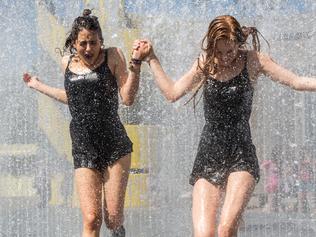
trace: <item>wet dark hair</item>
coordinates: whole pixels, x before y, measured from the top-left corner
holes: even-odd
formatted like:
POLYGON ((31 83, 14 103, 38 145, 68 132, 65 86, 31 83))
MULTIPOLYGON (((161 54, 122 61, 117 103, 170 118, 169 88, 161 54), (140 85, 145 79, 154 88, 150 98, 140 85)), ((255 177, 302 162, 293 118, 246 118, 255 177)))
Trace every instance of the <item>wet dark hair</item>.
POLYGON ((84 9, 82 16, 77 17, 74 21, 72 25, 72 28, 67 38, 66 39, 65 44, 63 48, 63 52, 69 52, 72 54, 76 52, 75 48, 73 46, 78 37, 79 32, 84 29, 93 31, 97 32, 102 44, 104 40, 102 35, 102 31, 97 17, 92 15, 91 14, 91 10, 89 9, 84 9))

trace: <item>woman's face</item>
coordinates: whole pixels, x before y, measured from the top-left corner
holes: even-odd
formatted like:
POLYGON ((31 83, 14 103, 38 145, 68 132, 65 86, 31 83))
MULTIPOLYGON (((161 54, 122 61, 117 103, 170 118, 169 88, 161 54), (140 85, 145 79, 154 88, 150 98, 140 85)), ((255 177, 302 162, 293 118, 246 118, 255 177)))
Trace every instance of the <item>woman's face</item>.
POLYGON ((84 64, 89 66, 95 64, 98 58, 101 48, 102 43, 98 34, 96 31, 91 31, 86 29, 82 29, 78 34, 77 40, 75 41, 74 45, 73 45, 76 50, 79 57, 83 62, 84 64))
POLYGON ((238 54, 239 45, 237 44, 233 41, 224 39, 219 39, 216 44, 215 55, 215 62, 220 66, 226 67, 230 65, 236 58, 238 54))

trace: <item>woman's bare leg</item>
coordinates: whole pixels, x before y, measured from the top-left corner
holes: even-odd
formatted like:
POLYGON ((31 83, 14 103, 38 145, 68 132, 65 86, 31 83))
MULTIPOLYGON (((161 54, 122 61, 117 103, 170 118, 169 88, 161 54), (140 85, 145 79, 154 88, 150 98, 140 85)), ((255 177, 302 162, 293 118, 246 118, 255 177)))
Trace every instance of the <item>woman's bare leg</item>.
POLYGON ((253 176, 249 173, 245 171, 238 172, 234 172, 230 174, 227 181, 226 192, 224 203, 222 209, 218 231, 218 237, 232 237, 237 236, 238 227, 239 221, 244 210, 250 198, 255 186, 255 181, 253 176))
POLYGON ((192 214, 194 233, 194 237, 214 237, 216 232, 216 214, 220 203, 221 191, 220 187, 212 184, 206 180, 201 178, 194 184, 193 193, 193 199, 192 214))
POLYGON ((98 171, 93 169, 85 168, 79 168, 75 170, 75 177, 76 185, 78 192, 80 205, 83 218, 83 230, 82 237, 99 237, 99 234, 102 222, 102 195, 103 179, 102 174, 98 171))
POLYGON ((131 155, 129 154, 115 162, 112 166, 108 167, 104 180, 105 180, 105 196, 104 211, 105 215, 104 216, 105 222, 107 226, 110 230, 115 230, 119 228, 123 225, 124 217, 124 202, 129 172, 131 161, 131 155))

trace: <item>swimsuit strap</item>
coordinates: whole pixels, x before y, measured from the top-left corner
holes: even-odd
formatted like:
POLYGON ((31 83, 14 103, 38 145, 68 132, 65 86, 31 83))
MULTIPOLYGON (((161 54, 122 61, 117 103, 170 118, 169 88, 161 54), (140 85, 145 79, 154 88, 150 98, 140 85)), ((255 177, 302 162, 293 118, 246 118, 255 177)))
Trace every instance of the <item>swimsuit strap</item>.
POLYGON ((104 63, 107 65, 108 64, 107 59, 108 61, 108 48, 105 49, 104 63))
POLYGON ((66 69, 69 69, 69 66, 71 61, 74 56, 74 54, 71 54, 69 57, 67 64, 66 69))

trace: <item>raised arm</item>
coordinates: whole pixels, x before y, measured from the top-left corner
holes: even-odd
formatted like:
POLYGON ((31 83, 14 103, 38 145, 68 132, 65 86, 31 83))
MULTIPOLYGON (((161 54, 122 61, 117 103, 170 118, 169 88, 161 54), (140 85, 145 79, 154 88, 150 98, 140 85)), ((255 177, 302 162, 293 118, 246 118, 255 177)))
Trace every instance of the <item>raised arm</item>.
MULTIPOLYGON (((23 75, 23 79, 27 86, 58 101, 63 103, 67 105, 68 101, 66 93, 64 89, 57 88, 49 86, 44 83, 40 81, 38 77, 29 73, 24 73, 23 75)), ((64 71, 68 62, 68 58, 67 56, 62 58, 62 65, 63 71, 64 71)))
POLYGON ((257 53, 257 57, 260 65, 260 72, 272 79, 272 80, 280 83, 290 87, 296 90, 303 91, 316 91, 316 78, 306 77, 299 76, 288 70, 279 65, 275 62, 269 56, 262 54, 257 53))
POLYGON ((112 58, 114 66, 114 74, 118 81, 119 91, 120 96, 123 104, 129 106, 133 104, 139 85, 140 65, 138 66, 137 70, 136 70, 132 72, 128 72, 126 65, 126 61, 124 55, 120 49, 116 48, 111 48, 109 56, 109 61, 112 58))
POLYGON ((24 73, 23 75, 23 79, 27 86, 31 88, 56 100, 65 104, 69 103, 68 102, 66 93, 64 89, 57 88, 49 86, 40 81, 38 77, 30 74, 28 73, 24 73))
MULTIPOLYGON (((117 48, 111 48, 109 55, 110 63, 114 69, 114 74, 118 81, 119 91, 123 104, 129 106, 133 104, 139 85, 140 68, 141 66, 139 63, 133 64, 129 72, 127 69, 126 61, 124 56, 121 50, 117 48)), ((145 45, 140 43, 140 41, 134 42, 134 47, 132 55, 132 58, 136 60, 136 62, 140 62, 142 58, 144 58, 148 53, 148 49, 145 45)))
POLYGON ((166 99, 170 102, 175 102, 198 85, 201 80, 201 76, 198 76, 199 72, 198 65, 198 60, 196 60, 190 70, 186 73, 179 79, 174 81, 166 74, 161 65, 158 59, 154 53, 153 49, 151 49, 151 52, 147 60, 152 71, 156 82, 166 99))

